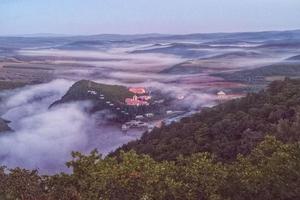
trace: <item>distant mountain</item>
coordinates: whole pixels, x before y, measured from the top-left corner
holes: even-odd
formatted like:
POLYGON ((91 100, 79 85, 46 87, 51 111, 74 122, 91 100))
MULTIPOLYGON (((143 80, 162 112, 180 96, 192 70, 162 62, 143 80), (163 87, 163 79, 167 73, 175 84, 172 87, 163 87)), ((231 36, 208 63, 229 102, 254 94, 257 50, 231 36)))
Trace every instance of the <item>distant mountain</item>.
POLYGON ((225 53, 210 57, 204 59, 228 59, 245 58, 256 58, 263 57, 265 56, 260 53, 253 51, 237 51, 233 52, 225 53))
POLYGON ((256 48, 281 48, 292 49, 296 49, 294 48, 299 49, 300 47, 300 38, 291 39, 289 37, 288 39, 278 40, 268 41, 256 48))
POLYGON ((181 56, 186 58, 203 57, 209 55, 210 52, 206 50, 202 50, 199 48, 210 48, 206 45, 204 45, 196 43, 172 43, 169 45, 164 47, 158 46, 156 48, 146 49, 135 50, 130 52, 131 53, 158 53, 171 54, 181 56))
MULTIPOLYGON (((173 48, 182 48, 182 46, 178 45, 178 41, 185 42, 189 42, 191 41, 201 43, 202 47, 214 44, 226 44, 249 43, 267 45, 261 47, 284 45, 284 43, 289 42, 289 46, 300 40, 300 30, 293 30, 291 31, 276 31, 254 32, 230 33, 207 33, 185 34, 180 35, 164 34, 137 34, 133 35, 111 34, 85 35, 74 36, 55 34, 33 34, 29 35, 7 36, 0 36, 0 47, 2 46, 14 48, 27 47, 56 47, 74 43, 81 41, 81 42, 88 41, 95 42, 99 41, 114 42, 129 42, 138 44, 168 42, 174 43, 173 48)), ((168 48, 164 51, 170 51, 168 48)))

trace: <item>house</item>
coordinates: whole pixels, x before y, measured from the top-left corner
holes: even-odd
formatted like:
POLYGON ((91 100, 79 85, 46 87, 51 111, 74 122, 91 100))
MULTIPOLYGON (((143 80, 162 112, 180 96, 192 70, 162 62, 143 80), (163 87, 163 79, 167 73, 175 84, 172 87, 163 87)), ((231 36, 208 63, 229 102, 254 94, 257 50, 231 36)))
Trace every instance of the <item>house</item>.
POLYGON ((136 106, 140 106, 144 105, 148 106, 149 104, 148 102, 139 100, 136 98, 136 96, 132 98, 126 98, 125 101, 126 105, 136 106))
POLYGON ((153 117, 155 115, 152 113, 146 113, 145 116, 149 118, 153 117))
POLYGON ((153 102, 159 104, 164 103, 165 100, 163 99, 159 100, 157 100, 153 102))
POLYGON ((226 98, 226 93, 224 91, 220 91, 217 93, 217 97, 220 99, 222 99, 226 98))
POLYGON ((125 124, 123 124, 121 128, 123 132, 124 130, 124 132, 128 131, 129 127, 125 124))
POLYGON ((182 100, 186 97, 183 95, 178 95, 177 98, 178 100, 182 100))
POLYGON ((174 112, 172 110, 168 110, 167 109, 166 114, 172 114, 174 112))
POLYGON ((144 119, 144 116, 142 115, 138 115, 134 118, 139 119, 144 119))
POLYGON ((143 95, 144 96, 139 96, 138 99, 143 101, 147 101, 151 99, 152 97, 151 96, 143 95))
POLYGON ((223 96, 227 94, 223 91, 220 91, 216 94, 219 96, 223 96))
POLYGON ((139 100, 137 96, 135 94, 132 99, 135 100, 139 100))
POLYGON ((88 94, 95 95, 97 94, 97 92, 92 90, 88 90, 88 92, 87 90, 88 94))
POLYGON ((145 94, 146 92, 145 88, 141 87, 131 87, 133 88, 129 88, 129 91, 135 94, 145 94))

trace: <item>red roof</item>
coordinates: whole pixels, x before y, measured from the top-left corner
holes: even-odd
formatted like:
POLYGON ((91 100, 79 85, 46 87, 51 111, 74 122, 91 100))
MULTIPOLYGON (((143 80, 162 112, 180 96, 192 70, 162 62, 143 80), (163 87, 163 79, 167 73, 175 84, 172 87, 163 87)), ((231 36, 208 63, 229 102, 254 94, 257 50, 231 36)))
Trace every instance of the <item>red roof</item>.
POLYGON ((135 87, 133 88, 129 88, 129 91, 136 94, 142 94, 146 93, 146 92, 145 88, 141 87, 135 87))

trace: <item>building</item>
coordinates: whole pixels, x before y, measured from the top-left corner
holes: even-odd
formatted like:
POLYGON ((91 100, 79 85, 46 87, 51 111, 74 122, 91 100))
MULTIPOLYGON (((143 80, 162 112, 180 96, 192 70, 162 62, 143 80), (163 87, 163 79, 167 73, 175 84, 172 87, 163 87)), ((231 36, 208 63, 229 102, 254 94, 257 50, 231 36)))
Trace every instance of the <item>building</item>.
POLYGON ((137 119, 144 119, 144 116, 142 115, 138 115, 134 118, 137 119))
POLYGON ((132 99, 135 100, 139 100, 137 96, 135 94, 132 99))
POLYGON ((97 92, 92 90, 88 90, 88 92, 87 90, 88 94, 95 95, 97 94, 97 92))
POLYGON ((126 124, 123 124, 121 128, 123 130, 121 131, 127 132, 129 128, 126 124))
POLYGON ((146 101, 143 101, 139 100, 136 98, 126 98, 125 101, 126 105, 137 106, 141 106, 145 105, 147 106, 150 104, 146 101))
POLYGON ((222 101, 226 99, 227 97, 226 93, 224 91, 220 91, 217 93, 217 97, 219 101, 220 99, 222 101))
POLYGON ((141 87, 131 87, 133 88, 129 88, 129 91, 135 94, 145 94, 146 92, 145 88, 141 87))
POLYGON ((167 109, 166 114, 172 114, 174 112, 172 110, 168 110, 167 109))
POLYGON ((223 91, 219 91, 217 94, 217 96, 225 96, 227 94, 223 91))
POLYGON ((186 97, 183 95, 178 95, 177 98, 178 100, 182 100, 186 97))
POLYGON ((151 99, 152 97, 151 96, 143 95, 144 96, 139 96, 138 99, 143 101, 147 101, 151 99))
POLYGON ((145 116, 149 118, 154 117, 154 114, 152 113, 146 113, 145 116))

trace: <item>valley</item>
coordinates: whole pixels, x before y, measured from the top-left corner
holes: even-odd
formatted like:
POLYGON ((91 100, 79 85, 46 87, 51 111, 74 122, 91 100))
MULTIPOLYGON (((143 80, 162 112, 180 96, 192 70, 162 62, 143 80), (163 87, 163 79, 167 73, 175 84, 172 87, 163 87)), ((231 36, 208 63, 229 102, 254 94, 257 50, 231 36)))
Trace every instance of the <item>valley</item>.
POLYGON ((3 164, 12 167, 20 166, 32 169, 38 168, 45 173, 53 173, 59 171, 67 171, 63 163, 70 158, 70 152, 76 150, 86 153, 96 148, 105 156, 128 142, 143 138, 145 134, 180 121, 218 104, 245 96, 250 92, 256 92, 266 87, 271 81, 282 80, 286 77, 299 78, 299 53, 300 31, 273 31, 266 32, 172 35, 155 34, 143 35, 104 35, 61 37, 0 37, 0 89, 1 139, 0 158, 3 164), (15 145, 17 150, 28 146, 29 151, 8 151, 4 148, 10 145, 15 145), (56 146, 60 148, 60 158, 55 157, 56 151, 51 150, 56 146), (22 159, 25 155, 34 157, 30 162, 22 159), (36 141, 44 141, 45 145, 38 145, 36 141), (43 157, 50 158, 46 162, 43 157))

